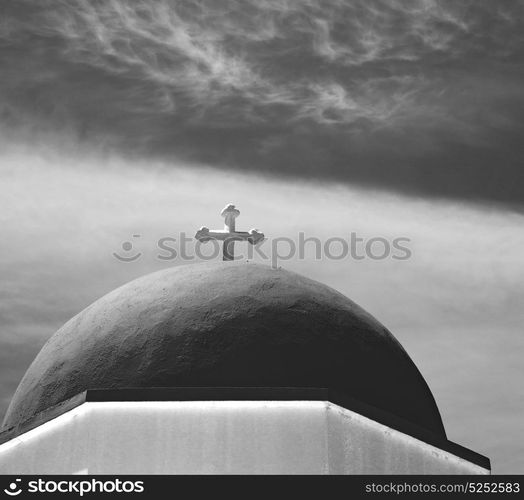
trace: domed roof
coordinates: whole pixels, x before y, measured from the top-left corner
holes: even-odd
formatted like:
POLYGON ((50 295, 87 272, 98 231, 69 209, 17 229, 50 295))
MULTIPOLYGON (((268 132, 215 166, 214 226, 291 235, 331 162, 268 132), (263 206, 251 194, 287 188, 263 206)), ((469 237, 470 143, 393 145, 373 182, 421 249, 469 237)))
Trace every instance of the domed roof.
POLYGON ((44 346, 24 376, 14 396, 4 421, 4 428, 15 426, 38 413, 87 389, 202 387, 262 387, 329 388, 444 437, 444 428, 432 394, 420 373, 403 348, 388 330, 352 301, 331 288, 295 273, 251 263, 224 262, 179 266, 144 276, 117 289, 93 303, 58 330, 44 346))

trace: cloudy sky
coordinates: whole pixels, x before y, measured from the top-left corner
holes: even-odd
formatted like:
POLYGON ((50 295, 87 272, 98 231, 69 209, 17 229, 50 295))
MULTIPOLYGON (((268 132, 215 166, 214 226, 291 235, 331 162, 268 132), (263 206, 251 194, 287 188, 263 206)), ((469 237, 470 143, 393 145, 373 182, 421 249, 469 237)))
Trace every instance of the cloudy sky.
POLYGON ((296 236, 299 230, 323 240, 356 232, 361 238, 410 238, 411 259, 315 260, 311 252, 281 264, 332 286, 353 298, 392 330, 424 374, 440 407, 449 438, 491 457, 495 472, 524 472, 524 338, 522 327, 524 316, 524 1, 348 0, 199 0, 159 1, 3 0, 0 5, 0 284, 0 414, 4 411, 24 371, 48 337, 69 318, 109 290, 144 273, 189 262, 159 260, 156 240, 222 224, 218 212, 228 202, 236 203, 242 213, 237 225, 242 229, 259 228, 269 237, 296 236), (129 240, 138 259, 126 264, 112 257, 129 240))

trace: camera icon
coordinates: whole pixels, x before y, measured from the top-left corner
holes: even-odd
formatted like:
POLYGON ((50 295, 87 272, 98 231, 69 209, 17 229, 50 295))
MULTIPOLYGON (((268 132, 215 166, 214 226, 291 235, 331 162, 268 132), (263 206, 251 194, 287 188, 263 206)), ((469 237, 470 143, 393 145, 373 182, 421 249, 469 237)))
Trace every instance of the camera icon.
POLYGON ((19 478, 9 484, 8 488, 4 489, 4 491, 7 495, 11 496, 15 496, 19 495, 22 491, 19 484, 22 480, 19 478))

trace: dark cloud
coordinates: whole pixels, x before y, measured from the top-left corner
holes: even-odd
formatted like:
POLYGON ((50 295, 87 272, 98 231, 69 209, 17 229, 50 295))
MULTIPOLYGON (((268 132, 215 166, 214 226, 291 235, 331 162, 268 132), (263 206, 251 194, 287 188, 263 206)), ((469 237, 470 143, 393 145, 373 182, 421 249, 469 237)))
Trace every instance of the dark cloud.
POLYGON ((188 158, 217 165, 285 175, 323 178, 415 193, 521 204, 524 197, 523 159, 524 73, 524 3, 520 1, 352 1, 289 0, 245 1, 160 1, 5 0, 0 8, 0 52, 2 72, 0 87, 0 125, 12 140, 51 130, 66 133, 71 137, 133 155, 188 158))

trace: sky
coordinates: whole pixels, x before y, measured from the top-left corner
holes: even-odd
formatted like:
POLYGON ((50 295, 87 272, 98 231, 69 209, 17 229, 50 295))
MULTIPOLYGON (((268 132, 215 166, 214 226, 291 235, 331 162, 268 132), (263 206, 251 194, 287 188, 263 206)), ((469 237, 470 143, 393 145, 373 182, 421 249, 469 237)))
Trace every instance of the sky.
POLYGON ((3 0, 0 6, 0 293, 0 413, 4 412, 21 377, 44 342, 73 315, 110 290, 142 274, 173 265, 198 265, 197 261, 159 259, 158 238, 193 234, 200 226, 221 227, 220 211, 227 202, 235 203, 242 213, 236 224, 241 229, 259 228, 270 238, 297 237, 299 231, 323 241, 356 233, 363 238, 409 238, 410 259, 315 259, 312 251, 279 264, 335 287, 364 307, 395 334, 423 373, 437 400, 450 439, 491 457, 494 473, 524 473, 523 377, 524 215, 524 1, 356 1, 328 0, 157 1, 3 0), (113 257, 127 240, 134 243, 129 255, 142 255, 128 264, 113 257))

